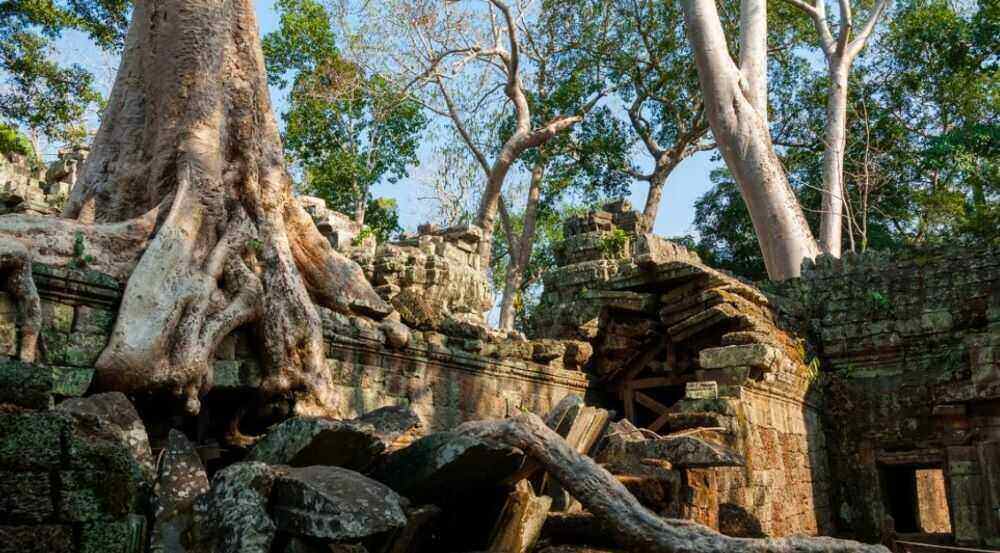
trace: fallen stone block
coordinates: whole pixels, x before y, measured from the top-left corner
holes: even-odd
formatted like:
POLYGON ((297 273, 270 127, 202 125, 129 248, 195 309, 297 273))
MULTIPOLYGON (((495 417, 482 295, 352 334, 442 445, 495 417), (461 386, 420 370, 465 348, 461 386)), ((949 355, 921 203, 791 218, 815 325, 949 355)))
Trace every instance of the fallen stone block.
POLYGON ((341 421, 326 419, 296 417, 283 422, 274 427, 256 444, 247 457, 246 461, 297 467, 320 465, 337 466, 364 471, 384 450, 385 445, 376 434, 373 425, 351 421, 341 421))
POLYGON ((57 410, 70 414, 77 422, 77 427, 84 427, 95 436, 102 436, 106 438, 119 440, 126 445, 141 468, 145 478, 151 481, 154 471, 154 461, 145 426, 137 411, 125 395, 117 392, 110 392, 86 397, 68 399, 59 404, 57 410))
POLYGON ((405 441, 408 435, 421 427, 421 420, 409 407, 399 406, 378 409, 354 420, 342 421, 327 419, 298 417, 287 420, 272 428, 255 446, 247 457, 247 461, 263 462, 268 464, 298 467, 317 465, 337 466, 360 471, 369 469, 379 456, 401 439, 405 441))
POLYGON ((194 504, 197 497, 209 491, 209 483, 206 472, 194 447, 182 432, 171 429, 163 454, 159 473, 154 488, 154 510, 151 547, 153 551, 165 553, 186 553, 185 535, 189 532, 194 523, 194 504))
POLYGON ((258 462, 245 462, 232 465, 218 472, 213 478, 210 491, 198 498, 194 505, 195 523, 192 533, 193 553, 270 553, 276 532, 276 527, 267 510, 268 503, 275 477, 286 468, 274 467, 258 462))
POLYGON ((273 516, 279 530, 293 534, 336 541, 358 540, 399 529, 406 525, 407 519, 404 509, 406 500, 388 487, 358 473, 340 467, 324 466, 312 466, 303 468, 292 468, 281 472, 275 480, 271 500, 273 516))
POLYGON ((390 454, 375 472, 375 478, 416 502, 440 504, 480 490, 494 488, 515 473, 522 464, 524 456, 517 450, 489 443, 477 438, 452 431, 432 434, 422 438, 405 448, 390 454))
POLYGON ((382 441, 388 449, 392 450, 397 443, 404 442, 408 443, 417 432, 424 427, 420 418, 410 406, 387 406, 369 412, 359 417, 354 421, 369 424, 374 428, 376 437, 382 441))

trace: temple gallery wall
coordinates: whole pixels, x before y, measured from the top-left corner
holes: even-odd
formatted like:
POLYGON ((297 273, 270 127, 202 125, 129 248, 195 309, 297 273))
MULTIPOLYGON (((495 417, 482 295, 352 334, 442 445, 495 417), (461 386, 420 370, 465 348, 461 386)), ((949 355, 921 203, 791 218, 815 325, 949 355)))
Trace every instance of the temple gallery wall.
MULTIPOLYGON (((505 543, 512 520, 537 520, 512 534, 544 546, 611 547, 576 500, 543 472, 526 473, 530 496, 511 476, 525 470, 515 452, 479 443, 454 430, 466 421, 509 417, 526 411, 539 414, 574 447, 598 461, 654 513, 698 522, 732 536, 830 535, 877 542, 887 533, 932 535, 957 544, 1000 545, 1000 257, 996 249, 936 249, 890 259, 877 253, 820 259, 804 268, 802 278, 761 288, 709 267, 683 247, 641 230, 640 217, 623 201, 566 220, 556 269, 545 277, 543 295, 529 335, 498 333, 484 323, 492 297, 477 254, 481 231, 475 227, 440 229, 429 226, 397 242, 377 245, 349 220, 312 198, 299 199, 335 248, 354 259, 411 332, 406 340, 363 317, 322 311, 326 354, 322 389, 338 410, 325 419, 295 417, 295 396, 261 398, 258 338, 246 328, 233 332, 216 351, 212 387, 195 418, 172 409, 169 397, 103 394, 93 369, 115 321, 124 283, 87 269, 85 261, 68 267, 33 266, 44 318, 36 364, 17 362, 21 325, 15 302, 0 296, 0 444, 0 551, 113 552, 218 550, 230 522, 211 513, 233 513, 259 522, 243 551, 528 551, 505 543), (371 477, 348 497, 400 498, 377 520, 349 518, 330 497, 360 484, 351 479, 331 488, 307 467, 333 463, 371 477)), ((55 187, 25 178, 8 190, 8 210, 31 209, 55 187)))

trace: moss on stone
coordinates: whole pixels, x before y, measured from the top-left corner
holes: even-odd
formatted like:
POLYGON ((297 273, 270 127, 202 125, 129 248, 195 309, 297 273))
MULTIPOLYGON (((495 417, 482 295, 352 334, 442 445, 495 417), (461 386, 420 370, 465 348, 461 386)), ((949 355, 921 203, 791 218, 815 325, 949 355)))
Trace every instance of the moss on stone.
POLYGON ((64 437, 69 432, 70 422, 68 417, 62 414, 50 412, 28 413, 0 414, 0 469, 13 470, 57 469, 62 461, 62 445, 64 437))
POLYGON ((141 517, 134 516, 122 520, 111 522, 97 522, 84 525, 81 529, 78 553, 138 553, 143 551, 145 522, 141 517))

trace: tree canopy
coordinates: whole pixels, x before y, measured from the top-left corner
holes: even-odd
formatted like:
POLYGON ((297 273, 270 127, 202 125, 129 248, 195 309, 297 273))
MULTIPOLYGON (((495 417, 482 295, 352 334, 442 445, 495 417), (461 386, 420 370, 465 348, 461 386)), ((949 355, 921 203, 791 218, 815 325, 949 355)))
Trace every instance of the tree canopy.
POLYGON ((78 63, 64 65, 52 56, 55 43, 66 31, 78 31, 86 34, 101 48, 118 52, 123 46, 131 2, 123 0, 74 1, 32 0, 7 0, 0 3, 0 78, 3 82, 0 92, 0 121, 15 127, 23 127, 35 138, 42 136, 61 141, 78 141, 83 139, 82 121, 87 110, 98 105, 102 99, 95 88, 93 75, 78 63))
POLYGON ((353 215, 359 224, 367 224, 383 242, 400 229, 394 202, 372 196, 372 188, 379 183, 394 183, 407 174, 408 166, 416 164, 419 140, 427 119, 419 105, 404 95, 385 77, 369 72, 340 55, 328 10, 316 0, 279 0, 276 5, 280 20, 278 29, 265 37, 263 43, 270 84, 290 88, 287 110, 282 115, 285 125, 283 136, 286 154, 300 171, 302 191, 326 199, 332 208, 353 215))

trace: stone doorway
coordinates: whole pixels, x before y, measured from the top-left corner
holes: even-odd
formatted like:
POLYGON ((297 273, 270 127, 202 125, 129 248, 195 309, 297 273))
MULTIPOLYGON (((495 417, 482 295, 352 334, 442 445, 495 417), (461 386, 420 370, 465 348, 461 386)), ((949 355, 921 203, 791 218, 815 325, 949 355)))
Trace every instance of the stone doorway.
POLYGON ((952 533, 944 472, 940 467, 882 466, 880 474, 883 502, 887 514, 892 517, 896 534, 948 535, 952 533))

